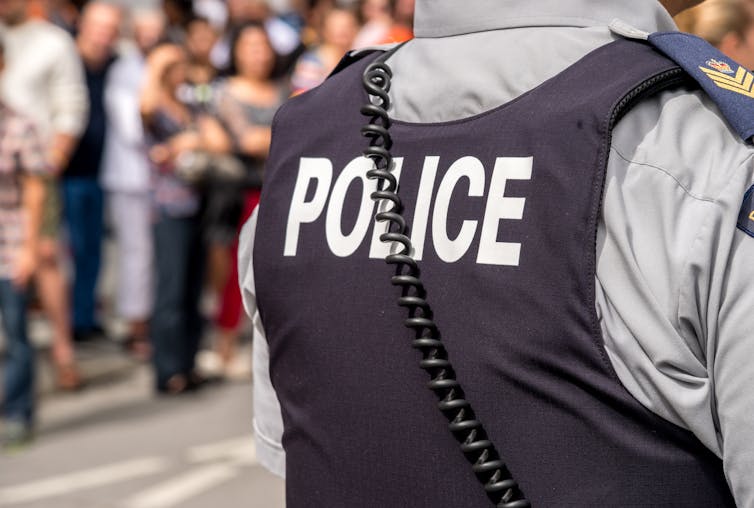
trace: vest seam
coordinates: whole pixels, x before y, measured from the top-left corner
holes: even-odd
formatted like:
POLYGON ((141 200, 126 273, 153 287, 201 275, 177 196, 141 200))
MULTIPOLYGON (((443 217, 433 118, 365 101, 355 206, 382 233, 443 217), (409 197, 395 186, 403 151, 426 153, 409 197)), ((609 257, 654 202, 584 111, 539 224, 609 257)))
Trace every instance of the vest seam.
POLYGON ((588 239, 586 253, 586 288, 587 310, 589 314, 591 329, 591 341, 596 349, 610 379, 622 386, 618 375, 609 357, 597 314, 596 306, 597 242, 597 232, 600 212, 603 206, 603 197, 610 150, 612 143, 612 135, 613 129, 609 126, 621 99, 620 97, 610 109, 598 132, 602 143, 596 155, 596 171, 593 179, 591 200, 586 234, 588 239))

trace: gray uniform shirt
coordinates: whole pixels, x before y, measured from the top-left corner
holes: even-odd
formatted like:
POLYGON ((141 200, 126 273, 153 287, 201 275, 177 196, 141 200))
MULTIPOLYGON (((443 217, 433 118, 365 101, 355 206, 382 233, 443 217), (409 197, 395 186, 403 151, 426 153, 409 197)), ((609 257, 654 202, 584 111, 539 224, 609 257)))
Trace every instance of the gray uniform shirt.
MULTIPOLYGON (((754 181, 753 149, 736 138, 714 104, 701 92, 672 91, 637 105, 616 127, 607 170, 604 205, 598 230, 596 304, 609 357, 624 386, 649 410, 690 431, 721 458, 738 506, 754 508, 754 337, 754 239, 735 228, 744 194, 754 181)), ((409 122, 438 122, 471 116, 509 101, 567 68, 592 50, 619 37, 608 27, 618 18, 625 33, 627 25, 648 32, 676 30, 673 20, 657 0, 608 1, 604 0, 472 0, 416 0, 415 38, 389 60, 394 72, 392 117, 409 122)), ((280 410, 268 373, 268 355, 263 326, 256 311, 251 257, 255 218, 244 227, 239 264, 244 303, 255 324, 255 427, 260 461, 276 474, 285 475, 280 410)))

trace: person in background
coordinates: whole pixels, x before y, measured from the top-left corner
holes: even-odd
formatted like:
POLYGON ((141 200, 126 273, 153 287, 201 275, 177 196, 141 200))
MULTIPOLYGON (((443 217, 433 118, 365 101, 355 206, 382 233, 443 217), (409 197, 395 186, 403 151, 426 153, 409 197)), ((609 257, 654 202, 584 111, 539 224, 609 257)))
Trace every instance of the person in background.
POLYGON ((143 128, 139 111, 139 100, 146 73, 146 55, 162 38, 167 23, 161 9, 133 9, 131 16, 135 50, 120 57, 113 65, 106 80, 104 100, 107 126, 101 178, 101 185, 107 193, 107 205, 118 254, 118 280, 116 298, 116 308, 119 316, 128 321, 128 334, 125 344, 134 357, 144 360, 149 359, 150 351, 148 331, 148 320, 152 310, 153 276, 153 254, 151 224, 150 173, 143 128))
MULTIPOLYGON (((189 57, 188 83, 181 91, 182 100, 198 112, 206 113, 211 106, 215 91, 218 72, 211 60, 211 53, 219 39, 219 34, 207 19, 196 15, 188 24, 185 48, 189 57)), ((214 225, 217 221, 222 221, 228 212, 226 204, 235 202, 234 192, 227 193, 227 186, 217 185, 210 181, 203 186, 203 195, 201 227, 203 234, 203 241, 207 248, 207 276, 213 297, 221 293, 228 271, 226 250, 222 242, 218 243, 213 237, 214 225)), ((218 298, 213 298, 212 303, 217 302, 218 298)))
POLYGON ((321 35, 324 17, 329 11, 337 5, 335 0, 300 0, 297 15, 302 21, 303 26, 300 31, 300 36, 303 44, 308 48, 318 45, 322 42, 321 35))
MULTIPOLYGON (((34 352, 28 338, 26 313, 28 285, 37 267, 39 234, 45 186, 42 176, 49 170, 42 141, 29 120, 18 114, 0 101, 0 314, 2 318, 3 332, 8 345, 6 358, 3 364, 3 378, 4 389, 2 401, 4 428, 0 443, 4 449, 12 450, 31 439, 34 413, 34 352)), ((0 73, 3 67, 2 42, 0 42, 0 73)))
POLYGON ((196 16, 189 21, 187 25, 185 47, 190 57, 189 78, 190 83, 195 86, 200 85, 208 85, 217 77, 217 70, 211 62, 211 54, 214 47, 219 39, 219 35, 208 19, 202 17, 196 16))
POLYGON ((396 7, 396 0, 361 0, 359 4, 359 12, 363 26, 357 36, 354 44, 354 48, 362 48, 370 46, 391 43, 403 42, 412 38, 413 34, 412 30, 403 24, 397 23, 395 15, 396 7))
POLYGON ((216 115, 229 135, 233 153, 243 161, 246 171, 246 178, 241 185, 235 183, 224 186, 224 194, 229 197, 230 212, 224 214, 225 220, 214 224, 211 237, 224 255, 226 264, 230 269, 225 276, 216 323, 216 349, 224 375, 228 377, 241 377, 249 374, 249 369, 236 359, 236 349, 242 313, 242 305, 238 283, 237 249, 240 226, 246 221, 258 204, 261 188, 264 163, 269 151, 272 120, 278 109, 290 94, 290 88, 274 80, 275 54, 263 24, 251 22, 239 27, 231 46, 232 63, 231 77, 218 88, 216 103, 216 115))
POLYGON ((405 31, 406 29, 413 37, 413 25, 415 6, 415 0, 396 0, 394 10, 394 17, 396 25, 405 31))
POLYGON ((276 75, 280 76, 286 74, 304 50, 299 34, 293 27, 274 14, 266 0, 227 0, 228 24, 225 32, 213 51, 213 62, 218 69, 227 70, 231 64, 231 43, 238 28, 249 22, 263 23, 269 35, 271 44, 277 56, 276 75))
POLYGON ((347 8, 335 7, 325 13, 322 21, 321 34, 322 43, 318 46, 305 52, 296 63, 291 79, 291 84, 294 90, 294 94, 299 94, 317 86, 325 80, 348 50, 353 48, 355 39, 359 31, 358 20, 353 10, 347 8))
POLYGON ((224 153, 230 149, 221 127, 209 115, 195 115, 191 108, 179 99, 179 91, 188 81, 189 61, 185 49, 175 44, 164 44, 155 48, 149 55, 147 61, 147 75, 140 100, 140 112, 147 136, 152 174, 153 235, 156 273, 156 294, 151 322, 152 356, 156 374, 156 391, 175 396, 197 387, 202 381, 195 372, 195 358, 202 332, 199 302, 203 281, 203 249, 199 226, 200 197, 195 189, 176 174, 177 161, 184 155, 197 151, 224 153))
POLYGON ((120 8, 113 4, 97 1, 87 4, 82 12, 76 44, 84 65, 90 105, 90 114, 86 128, 64 172, 62 182, 64 201, 64 215, 68 227, 74 268, 72 297, 73 309, 73 332, 75 341, 83 341, 105 334, 96 317, 96 288, 100 265, 103 230, 103 215, 104 199, 99 177, 107 126, 104 96, 107 74, 115 58, 115 46, 117 42, 122 15, 120 8))
POLYGON ((676 20, 681 30, 700 36, 718 48, 722 52, 749 69, 754 69, 754 0, 708 0, 676 17, 676 20))
POLYGON ((75 363, 74 350, 72 344, 68 296, 59 258, 62 251, 59 241, 60 217, 60 200, 57 176, 67 164, 79 137, 85 126, 88 109, 88 100, 81 61, 71 36, 48 22, 27 18, 25 0, 5 0, 0 3, 0 19, 4 25, 5 61, 6 66, 0 84, 0 96, 9 107, 31 119, 43 140, 42 148, 52 173, 46 177, 45 200, 39 242, 39 262, 36 274, 36 288, 43 308, 52 325, 53 331, 52 359, 56 370, 56 381, 59 389, 77 389, 81 382, 75 363))

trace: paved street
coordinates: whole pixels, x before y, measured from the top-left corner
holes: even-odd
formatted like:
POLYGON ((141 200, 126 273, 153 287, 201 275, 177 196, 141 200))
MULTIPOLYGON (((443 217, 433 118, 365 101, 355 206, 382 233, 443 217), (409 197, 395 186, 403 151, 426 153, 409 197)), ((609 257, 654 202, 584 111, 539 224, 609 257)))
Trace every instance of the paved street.
MULTIPOLYGON (((0 508, 284 508, 283 482, 269 474, 256 463, 251 429, 252 407, 250 382, 233 382, 211 385, 199 393, 176 398, 158 398, 153 394, 151 369, 130 359, 113 340, 78 346, 77 358, 87 384, 83 391, 73 394, 62 394, 54 390, 49 354, 51 335, 49 325, 40 313, 30 315, 30 335, 37 348, 37 390, 40 395, 37 440, 27 451, 11 457, 0 454, 0 508)), ((112 338, 123 334, 122 323, 114 316, 112 297, 115 291, 115 251, 108 237, 104 246, 103 267, 99 282, 100 315, 112 338)), ((251 346, 247 342, 239 354, 250 361, 251 346)), ((0 355, 5 347, 0 335, 0 355)))
POLYGON ((247 382, 227 383, 210 386, 200 393, 176 398, 158 398, 152 395, 150 374, 146 366, 135 366, 78 394, 70 395, 48 394, 42 399, 37 442, 28 450, 15 456, 0 456, 0 507, 29 508, 283 508, 283 483, 257 465, 251 433, 251 385, 247 382))

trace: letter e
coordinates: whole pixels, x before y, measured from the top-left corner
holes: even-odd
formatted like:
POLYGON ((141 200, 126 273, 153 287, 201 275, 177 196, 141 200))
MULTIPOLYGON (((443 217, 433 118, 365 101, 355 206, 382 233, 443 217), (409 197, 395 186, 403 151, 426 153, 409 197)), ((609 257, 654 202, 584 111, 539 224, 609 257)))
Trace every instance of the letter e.
POLYGON ((504 196, 507 180, 531 180, 533 161, 532 157, 524 158, 497 158, 491 181, 477 259, 477 263, 482 264, 510 266, 519 266, 521 243, 497 242, 499 222, 504 219, 517 220, 522 220, 526 198, 513 198, 504 196))

